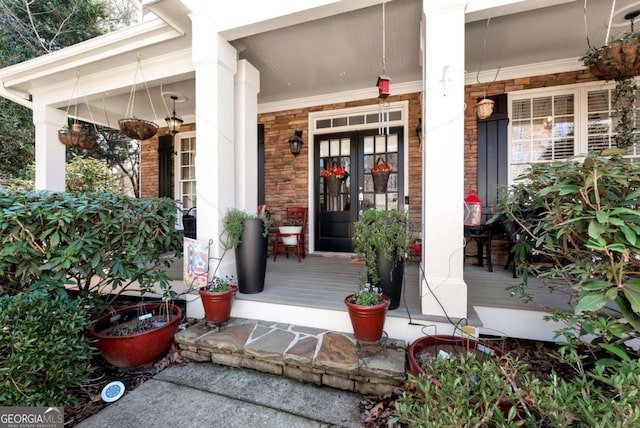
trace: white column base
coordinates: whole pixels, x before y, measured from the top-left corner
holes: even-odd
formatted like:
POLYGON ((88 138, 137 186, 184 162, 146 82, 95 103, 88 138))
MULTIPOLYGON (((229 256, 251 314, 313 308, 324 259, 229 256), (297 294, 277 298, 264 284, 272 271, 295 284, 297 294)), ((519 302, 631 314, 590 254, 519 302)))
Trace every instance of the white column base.
POLYGON ((450 318, 467 318, 467 285, 462 279, 440 278, 432 278, 422 280, 420 286, 421 306, 423 315, 446 316, 450 318), (446 310, 446 313, 442 310, 443 306, 446 310))

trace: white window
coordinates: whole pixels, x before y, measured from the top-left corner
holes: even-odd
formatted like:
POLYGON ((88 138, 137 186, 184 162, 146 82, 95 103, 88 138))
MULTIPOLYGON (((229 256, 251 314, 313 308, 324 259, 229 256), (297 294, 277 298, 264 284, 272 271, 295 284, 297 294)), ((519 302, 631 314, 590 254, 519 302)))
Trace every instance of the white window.
MULTIPOLYGON (((509 131, 509 183, 513 182, 531 164, 564 160, 576 155, 585 155, 592 151, 598 151, 615 146, 614 135, 615 121, 609 116, 613 108, 612 96, 615 84, 597 82, 597 84, 575 85, 545 89, 524 91, 510 94, 509 111, 510 122, 509 131)), ((635 159, 640 153, 635 145, 628 149, 626 156, 635 159)))
MULTIPOLYGON (((176 199, 180 204, 185 215, 188 210, 197 206, 196 193, 195 159, 196 151, 196 139, 195 132, 176 133, 176 168, 175 166, 176 175, 175 179, 176 185, 176 199)), ((195 214, 194 209, 190 214, 195 214)))

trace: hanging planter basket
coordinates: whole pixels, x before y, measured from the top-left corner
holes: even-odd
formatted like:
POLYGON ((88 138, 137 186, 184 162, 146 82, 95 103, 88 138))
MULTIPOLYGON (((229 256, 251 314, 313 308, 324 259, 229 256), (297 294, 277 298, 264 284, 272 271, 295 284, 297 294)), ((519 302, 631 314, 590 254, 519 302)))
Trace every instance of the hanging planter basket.
POLYGON ((65 126, 58 130, 58 138, 61 143, 67 147, 88 150, 93 149, 96 145, 99 134, 91 111, 90 105, 85 96, 85 101, 89 114, 91 122, 90 124, 78 122, 78 106, 76 96, 77 95, 80 76, 78 72, 74 85, 71 97, 66 109, 66 121, 65 126), (74 105, 74 113, 72 123, 69 125, 69 113, 73 103, 74 105))
POLYGON ((476 109, 477 117, 482 120, 486 119, 492 115, 494 107, 494 101, 490 99, 484 98, 476 104, 476 109))
POLYGON ((376 162, 376 164, 372 170, 371 174, 373 179, 374 188, 374 192, 377 194, 386 193, 388 185, 388 181, 390 176, 391 171, 391 167, 387 164, 384 161, 380 156, 376 162))
POLYGON ((132 118, 126 118, 118 120, 119 127, 122 133, 131 139, 142 140, 148 139, 156 135, 158 131, 158 125, 150 121, 132 118))
POLYGON ((616 40, 605 46, 588 51, 581 59, 589 68, 590 73, 595 77, 601 80, 622 80, 634 77, 640 74, 640 34, 634 33, 621 40, 616 40))
POLYGON ((142 72, 140 57, 138 57, 136 71, 134 77, 134 81, 132 85, 125 118, 118 121, 121 132, 129 138, 139 140, 146 140, 156 135, 159 127, 156 123, 146 120, 136 118, 134 114, 135 95, 137 83, 137 76, 139 71, 141 73, 142 79, 154 117, 157 117, 148 86, 142 72))
POLYGON ((65 127, 58 131, 58 138, 61 143, 70 148, 76 148, 88 150, 92 149, 95 147, 97 140, 97 135, 86 128, 77 129, 65 127))
POLYGON ((334 175, 329 175, 331 176, 325 177, 325 180, 327 184, 328 191, 330 196, 336 197, 340 195, 341 191, 342 179, 334 175))

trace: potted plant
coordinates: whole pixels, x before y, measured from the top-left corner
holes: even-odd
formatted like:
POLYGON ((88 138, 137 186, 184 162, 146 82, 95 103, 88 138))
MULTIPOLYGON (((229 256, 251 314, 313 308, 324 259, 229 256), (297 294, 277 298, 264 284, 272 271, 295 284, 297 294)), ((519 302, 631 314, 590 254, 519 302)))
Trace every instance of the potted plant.
MULTIPOLYGON (((627 148, 633 145, 636 141, 635 128, 635 106, 637 86, 634 77, 640 74, 640 33, 630 32, 617 39, 612 41, 601 47, 590 47, 580 59, 593 76, 601 80, 616 80, 616 85, 613 95, 611 116, 615 124, 615 133, 614 140, 617 147, 602 152, 603 155, 611 155, 625 152, 627 148)), ((635 18, 637 14, 630 18, 635 18)))
POLYGON ((227 211, 223 219, 224 248, 235 249, 236 266, 239 292, 245 294, 254 294, 263 291, 266 268, 268 237, 271 221, 270 217, 264 210, 256 214, 251 215, 241 210, 233 208, 227 211))
POLYGON ((384 295, 380 289, 374 286, 369 283, 365 283, 356 293, 348 295, 344 301, 347 308, 355 336, 357 340, 365 342, 374 342, 379 340, 382 336, 387 310, 390 304, 390 300, 388 296, 384 295))
POLYGON ((238 290, 238 286, 232 283, 232 278, 228 276, 222 277, 214 276, 207 284, 198 291, 200 295, 204 309, 206 322, 218 324, 227 321, 230 317, 231 309, 233 300, 238 290))
POLYGON ((281 237, 283 245, 291 246, 295 246, 297 243, 297 236, 294 234, 300 234, 305 220, 296 218, 294 219, 287 219, 284 221, 282 226, 279 226, 279 233, 284 236, 281 237))
POLYGON ((128 368, 149 365, 169 348, 182 316, 182 311, 180 307, 169 303, 168 299, 161 303, 149 303, 125 307, 102 316, 92 324, 89 333, 96 341, 96 346, 106 361, 118 368, 128 368))
POLYGON ((387 191, 387 187, 390 174, 392 170, 391 166, 387 163, 380 157, 376 160, 376 164, 371 168, 372 179, 373 177, 374 191, 376 193, 384 193, 387 191))
POLYGON ((476 340, 468 337, 445 335, 437 335, 433 336, 424 336, 417 339, 410 344, 407 350, 411 375, 418 376, 425 373, 425 367, 439 356, 447 358, 450 355, 458 355, 464 353, 472 353, 481 358, 492 357, 499 357, 504 354, 500 349, 491 345, 479 342, 476 340))
POLYGON ((334 166, 328 169, 324 169, 321 171, 321 175, 324 179, 327 186, 328 190, 330 196, 339 196, 341 191, 342 182, 347 178, 349 174, 340 166, 334 166))
POLYGON ((364 212, 355 224, 354 246, 357 253, 365 257, 366 274, 368 279, 371 283, 380 287, 383 293, 391 298, 390 310, 399 307, 404 271, 404 260, 412 242, 413 227, 407 212, 396 210, 385 211, 381 210, 369 209, 364 212))

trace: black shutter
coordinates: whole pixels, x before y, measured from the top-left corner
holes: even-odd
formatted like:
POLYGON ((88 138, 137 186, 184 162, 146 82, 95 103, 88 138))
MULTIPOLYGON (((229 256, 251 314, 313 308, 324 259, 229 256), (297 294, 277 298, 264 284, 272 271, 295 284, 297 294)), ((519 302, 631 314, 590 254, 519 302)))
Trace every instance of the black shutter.
POLYGON ((172 147, 172 141, 173 139, 171 135, 163 135, 158 138, 158 145, 159 185, 159 197, 172 197, 171 188, 172 147))
POLYGON ((484 224, 492 215, 492 209, 495 205, 502 189, 506 188, 508 181, 508 123, 507 94, 502 94, 495 96, 487 97, 494 101, 494 111, 489 118, 482 120, 478 119, 478 186, 477 193, 483 204, 483 214, 482 219, 484 224))

